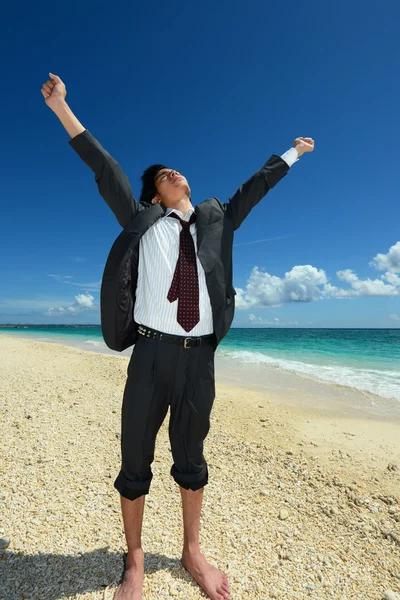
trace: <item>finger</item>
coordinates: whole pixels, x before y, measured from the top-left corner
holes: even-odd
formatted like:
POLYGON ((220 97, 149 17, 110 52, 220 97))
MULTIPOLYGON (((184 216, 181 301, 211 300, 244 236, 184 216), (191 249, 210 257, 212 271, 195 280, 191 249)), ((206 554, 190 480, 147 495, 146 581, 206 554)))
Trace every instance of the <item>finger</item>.
POLYGON ((56 75, 51 73, 50 71, 49 74, 52 79, 55 83, 62 83, 61 79, 56 75))
POLYGON ((41 91, 44 97, 46 98, 50 96, 50 95, 47 91, 42 88, 41 91))
POLYGON ((51 93, 53 89, 54 88, 52 88, 46 83, 43 84, 43 89, 45 89, 50 95, 51 93))
POLYGON ((46 83, 51 87, 55 87, 56 84, 51 80, 47 80, 46 83))

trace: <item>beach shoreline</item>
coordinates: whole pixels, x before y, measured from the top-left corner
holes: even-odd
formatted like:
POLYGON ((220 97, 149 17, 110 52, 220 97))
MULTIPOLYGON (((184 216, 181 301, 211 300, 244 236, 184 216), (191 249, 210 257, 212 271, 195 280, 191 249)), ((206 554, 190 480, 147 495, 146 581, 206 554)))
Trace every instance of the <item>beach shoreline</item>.
MULTIPOLYGON (((316 378, 312 375, 306 373, 293 372, 265 364, 261 366, 247 363, 224 356, 217 350, 215 358, 215 372, 216 382, 222 385, 246 389, 256 392, 265 393, 278 402, 295 406, 302 406, 334 414, 338 413, 357 418, 371 417, 376 419, 394 421, 400 423, 400 402, 393 398, 388 398, 344 384, 316 378)), ((94 354, 110 356, 123 360, 130 358, 133 346, 121 352, 117 352, 108 348, 103 341, 90 340, 78 341, 64 337, 45 338, 41 341, 40 336, 28 337, 22 333, 9 335, 0 332, 0 338, 14 338, 59 346, 65 346, 94 354)))

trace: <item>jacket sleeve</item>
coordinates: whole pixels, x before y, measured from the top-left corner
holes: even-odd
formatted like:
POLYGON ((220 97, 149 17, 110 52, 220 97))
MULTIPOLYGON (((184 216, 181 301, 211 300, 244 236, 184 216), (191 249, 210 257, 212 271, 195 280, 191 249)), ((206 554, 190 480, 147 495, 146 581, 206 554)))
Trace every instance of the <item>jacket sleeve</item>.
POLYGON ((258 171, 243 184, 239 188, 227 203, 222 204, 228 218, 233 222, 236 231, 250 212, 268 192, 272 188, 288 173, 290 167, 280 156, 273 154, 260 170, 258 171))
POLYGON ((110 156, 110 155, 92 135, 86 128, 83 132, 72 138, 68 142, 80 157, 91 169, 94 173, 94 177, 100 194, 106 202, 113 212, 123 229, 143 207, 134 198, 129 180, 117 161, 110 156))

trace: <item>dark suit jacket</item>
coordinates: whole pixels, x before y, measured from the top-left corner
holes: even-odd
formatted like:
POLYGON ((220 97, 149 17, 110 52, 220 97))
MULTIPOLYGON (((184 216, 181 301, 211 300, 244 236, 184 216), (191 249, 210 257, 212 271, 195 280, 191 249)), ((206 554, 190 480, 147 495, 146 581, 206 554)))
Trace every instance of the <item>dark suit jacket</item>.
MULTIPOLYGON (((116 351, 121 351, 134 344, 137 338, 137 325, 134 321, 133 314, 138 273, 139 243, 141 236, 166 212, 162 206, 139 203, 134 198, 129 181, 120 166, 87 130, 68 141, 85 163, 92 169, 99 192, 114 213, 123 230, 114 242, 107 259, 101 284, 101 321, 103 336, 107 346, 116 351)), ((260 170, 241 186, 228 202, 222 202, 215 198, 210 198, 195 206, 197 234, 197 253, 204 270, 212 308, 216 348, 230 328, 234 315, 236 293, 232 284, 232 251, 234 231, 238 228, 254 206, 288 173, 289 166, 280 156, 273 154, 260 170)))

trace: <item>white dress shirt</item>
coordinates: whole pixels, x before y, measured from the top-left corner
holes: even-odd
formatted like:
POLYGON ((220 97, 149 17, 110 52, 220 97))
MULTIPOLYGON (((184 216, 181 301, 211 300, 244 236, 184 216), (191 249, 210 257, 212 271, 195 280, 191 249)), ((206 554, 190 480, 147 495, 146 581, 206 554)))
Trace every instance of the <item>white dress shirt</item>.
MULTIPOLYGON (((167 297, 172 281, 179 255, 180 233, 182 226, 177 219, 168 217, 168 213, 175 212, 182 220, 189 221, 191 214, 195 211, 192 206, 184 216, 179 210, 168 208, 164 216, 156 221, 141 238, 139 245, 139 254, 138 277, 134 310, 134 319, 137 323, 168 334, 184 336, 200 336, 213 333, 212 309, 205 279, 205 273, 197 254, 197 240, 196 223, 190 224, 190 232, 193 238, 196 256, 199 286, 199 301, 200 321, 190 332, 186 332, 177 321, 178 300, 170 303, 167 297)), ((298 159, 296 148, 291 148, 280 157, 291 167, 298 159)))

